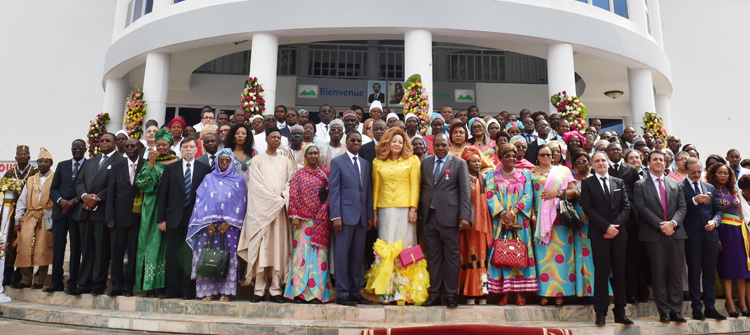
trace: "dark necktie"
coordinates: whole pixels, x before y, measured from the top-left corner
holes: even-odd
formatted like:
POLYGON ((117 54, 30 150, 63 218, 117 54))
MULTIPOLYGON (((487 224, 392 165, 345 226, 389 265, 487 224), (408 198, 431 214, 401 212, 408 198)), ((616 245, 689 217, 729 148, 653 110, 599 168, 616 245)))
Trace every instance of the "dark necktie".
POLYGON ((187 162, 184 176, 185 192, 185 205, 188 206, 186 205, 190 202, 191 190, 191 164, 187 162))
POLYGON ((619 163, 615 163, 614 166, 615 171, 618 172, 619 172, 619 163))
POLYGON ((693 184, 695 193, 696 195, 700 195, 701 193, 700 189, 697 182, 694 182, 693 184))
POLYGON ((360 190, 361 190, 362 185, 361 178, 361 174, 359 168, 358 162, 358 158, 359 157, 355 156, 353 158, 354 169, 357 176, 357 178, 359 182, 360 190))
POLYGON ((667 204, 666 193, 663 182, 662 183, 662 178, 657 178, 660 196, 664 214, 664 220, 667 221, 667 204))
POLYGON ((72 173, 72 177, 74 180, 79 171, 80 165, 80 163, 79 162, 75 162, 74 167, 72 173))
POLYGON ((210 163, 210 167, 211 171, 214 171, 215 169, 215 155, 210 155, 209 157, 210 163))
POLYGON ((608 200, 610 198, 610 194, 609 189, 607 183, 607 179, 608 178, 604 177, 599 178, 601 179, 604 190, 605 195, 608 200))
POLYGON ((100 162, 100 164, 98 168, 98 171, 102 171, 100 170, 106 165, 106 161, 108 157, 108 156, 104 154, 103 153, 100 162))
POLYGON ((442 168, 443 162, 443 160, 442 159, 438 159, 436 162, 436 164, 433 173, 433 177, 435 184, 438 180, 439 174, 442 168))

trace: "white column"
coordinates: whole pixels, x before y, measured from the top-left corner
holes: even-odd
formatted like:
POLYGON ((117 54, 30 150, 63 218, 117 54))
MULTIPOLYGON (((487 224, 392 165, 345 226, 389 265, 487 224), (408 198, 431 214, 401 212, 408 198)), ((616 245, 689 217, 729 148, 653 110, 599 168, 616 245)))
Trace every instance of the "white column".
POLYGON ((128 12, 129 0, 117 0, 115 7, 115 11, 112 35, 112 41, 116 40, 125 28, 127 19, 128 12))
POLYGON ((657 113, 662 116, 663 121, 665 129, 667 130, 667 134, 671 134, 673 130, 672 128, 670 106, 670 100, 668 95, 664 94, 655 94, 655 108, 657 113))
POLYGON ((628 77, 629 83, 632 125, 624 125, 627 126, 632 126, 636 129, 640 129, 644 126, 643 117, 647 111, 656 112, 653 87, 652 74, 650 69, 645 69, 641 68, 635 69, 628 68, 628 77))
POLYGON ((164 53, 147 53, 146 63, 143 86, 144 98, 147 102, 145 120, 153 119, 157 121, 160 127, 165 122, 169 82, 169 77, 171 61, 171 55, 164 53))
POLYGON ((434 106, 433 101, 434 92, 433 79, 432 54, 432 33, 426 30, 419 29, 406 32, 404 40, 404 69, 405 81, 410 76, 414 74, 420 74, 422 79, 422 83, 427 92, 430 109, 434 110, 439 107, 434 106))
MULTIPOLYGON (((367 44, 367 60, 366 75, 368 79, 375 80, 378 78, 379 72, 379 54, 378 41, 374 40, 370 40, 367 44)), ((383 92, 385 92, 385 86, 384 88, 383 92)))
POLYGON ((124 128, 123 125, 125 106, 125 102, 127 97, 127 81, 123 79, 107 78, 106 83, 102 112, 109 113, 110 121, 106 127, 108 131, 114 133, 124 128))
POLYGON ((278 36, 266 33, 253 34, 249 77, 258 77, 259 84, 263 87, 265 93, 264 97, 265 101, 266 115, 272 115, 275 107, 277 73, 278 45, 278 36))
POLYGON ((297 76, 309 76, 309 66, 310 60, 309 53, 310 55, 309 48, 309 44, 304 44, 299 46, 297 53, 297 76))
POLYGON ((662 26, 661 22, 660 13, 659 0, 647 0, 648 2, 649 19, 651 28, 651 33, 652 37, 656 40, 657 44, 663 49, 663 45, 662 26))
POLYGON ((627 2, 628 8, 629 13, 628 13, 630 21, 634 23, 641 34, 646 35, 648 34, 648 21, 646 15, 647 8, 646 5, 646 0, 633 0, 627 2))
MULTIPOLYGON (((548 102, 553 94, 564 91, 570 96, 576 95, 575 70, 572 44, 553 44, 547 46, 547 65, 548 87, 548 94, 546 98, 548 102)), ((556 113, 557 109, 549 102, 549 113, 556 113)))
MULTIPOLYGON (((154 0, 152 8, 152 12, 157 12, 162 9, 167 8, 173 4, 173 0, 154 0)), ((145 6, 145 2, 144 0, 144 4, 145 6)))

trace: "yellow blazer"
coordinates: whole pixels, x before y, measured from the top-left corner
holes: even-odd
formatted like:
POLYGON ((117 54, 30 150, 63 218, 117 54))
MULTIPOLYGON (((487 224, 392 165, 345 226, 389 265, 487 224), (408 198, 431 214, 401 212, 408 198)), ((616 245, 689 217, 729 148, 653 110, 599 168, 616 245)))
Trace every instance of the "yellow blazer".
POLYGON ((392 207, 418 207, 421 175, 420 162, 417 156, 412 156, 407 159, 401 158, 397 161, 387 160, 385 161, 375 158, 373 162, 373 208, 376 210, 381 207, 385 208, 392 207))

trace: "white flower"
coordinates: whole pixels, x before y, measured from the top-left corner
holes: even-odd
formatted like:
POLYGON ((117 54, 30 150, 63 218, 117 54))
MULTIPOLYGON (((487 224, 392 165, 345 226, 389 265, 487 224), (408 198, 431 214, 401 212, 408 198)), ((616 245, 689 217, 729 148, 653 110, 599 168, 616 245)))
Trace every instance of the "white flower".
POLYGON ((579 103, 579 99, 575 99, 574 101, 575 103, 579 103))
POLYGON ((567 99, 568 101, 572 101, 573 99, 573 98, 569 96, 567 99))
POLYGON ((256 100, 256 96, 254 94, 252 97, 253 100, 256 100))
POLYGON ((578 111, 574 111, 571 113, 575 116, 579 115, 579 112, 578 111))
POLYGON ((576 108, 576 111, 581 112, 582 111, 580 107, 576 108))
POLYGON ((226 195, 228 196, 226 197, 231 198, 231 192, 226 195))
POLYGON ((258 94, 262 97, 264 97, 265 94, 266 93, 262 92, 258 94))

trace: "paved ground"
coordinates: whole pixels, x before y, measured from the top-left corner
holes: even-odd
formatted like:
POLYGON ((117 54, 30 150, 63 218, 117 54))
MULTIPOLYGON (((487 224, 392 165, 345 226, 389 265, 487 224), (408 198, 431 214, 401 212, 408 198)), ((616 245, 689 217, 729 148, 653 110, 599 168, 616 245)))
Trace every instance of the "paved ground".
MULTIPOLYGON (((24 321, 0 317, 0 329, 3 329, 0 333, 11 334, 36 335, 57 334, 70 334, 83 335, 106 334, 126 334, 130 335, 137 334, 145 334, 146 332, 114 330, 98 328, 71 326, 38 322, 24 321)), ((159 334, 157 333, 148 333, 151 334, 159 334)))

